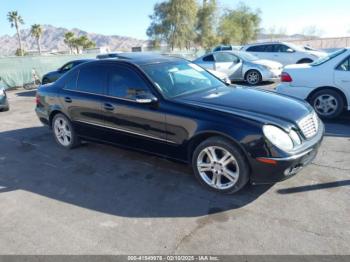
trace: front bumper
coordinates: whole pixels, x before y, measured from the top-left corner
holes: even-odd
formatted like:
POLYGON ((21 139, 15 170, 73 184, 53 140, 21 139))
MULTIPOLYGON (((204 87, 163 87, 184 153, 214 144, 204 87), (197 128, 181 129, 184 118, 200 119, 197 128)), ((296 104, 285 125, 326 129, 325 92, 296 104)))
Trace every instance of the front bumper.
POLYGON ((269 184, 279 182, 285 180, 294 176, 311 163, 316 157, 320 146, 323 140, 324 132, 324 126, 325 125, 321 124, 319 133, 312 140, 308 142, 306 148, 303 148, 300 152, 296 152, 288 156, 279 158, 263 158, 266 162, 266 160, 270 163, 266 163, 261 162, 258 158, 252 160, 251 163, 252 168, 251 183, 256 184, 269 184))

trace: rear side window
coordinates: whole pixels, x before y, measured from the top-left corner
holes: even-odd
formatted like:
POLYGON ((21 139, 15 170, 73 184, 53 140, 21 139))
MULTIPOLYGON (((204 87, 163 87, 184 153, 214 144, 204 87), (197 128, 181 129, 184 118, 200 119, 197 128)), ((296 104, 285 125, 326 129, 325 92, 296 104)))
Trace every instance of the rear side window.
POLYGON ((105 90, 107 74, 106 71, 106 66, 102 65, 90 65, 84 67, 80 69, 77 83, 77 90, 79 91, 96 94, 105 94, 105 90))
POLYGON ((207 55, 209 56, 205 56, 203 59, 203 61, 208 62, 214 62, 214 56, 212 55, 207 55))
POLYGON ((146 94, 151 92, 148 87, 144 80, 140 77, 138 73, 131 69, 124 66, 118 66, 114 65, 109 68, 108 73, 108 95, 111 96, 124 99, 128 99, 133 100, 146 94))
POLYGON ((78 72, 80 71, 76 70, 73 72, 69 73, 65 82, 65 84, 64 88, 67 89, 72 90, 76 90, 77 86, 77 84, 78 72))
POLYGON ((350 71, 350 59, 349 57, 343 61, 337 68, 337 70, 344 71, 350 71))
POLYGON ((263 45, 258 45, 256 46, 252 46, 247 49, 248 52, 264 52, 265 46, 263 45))
POLYGON ((264 51, 265 52, 276 52, 276 45, 266 45, 264 51))

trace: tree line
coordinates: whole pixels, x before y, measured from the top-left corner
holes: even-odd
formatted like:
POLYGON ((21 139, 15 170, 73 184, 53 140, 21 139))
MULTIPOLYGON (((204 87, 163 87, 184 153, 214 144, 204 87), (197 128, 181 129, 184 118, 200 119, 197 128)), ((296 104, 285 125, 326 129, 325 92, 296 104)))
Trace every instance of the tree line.
POLYGON ((150 40, 152 46, 156 48, 165 42, 173 51, 175 48, 184 49, 189 49, 192 47, 199 47, 209 49, 218 44, 236 44, 243 45, 256 39, 260 30, 261 16, 260 10, 253 10, 241 1, 236 8, 230 9, 226 9, 220 15, 218 0, 203 0, 199 2, 196 0, 167 0, 155 4, 153 14, 149 16, 151 21, 146 33, 150 40))
MULTIPOLYGON (((92 48, 97 45, 92 41, 85 35, 78 37, 72 32, 67 32, 64 37, 64 42, 69 48, 72 54, 74 49, 78 54, 81 49, 85 49, 92 48)), ((17 11, 12 11, 7 14, 8 20, 12 28, 15 28, 18 41, 18 48, 15 54, 18 56, 24 56, 26 53, 24 49, 21 36, 20 27, 25 24, 23 19, 17 11)), ((30 35, 36 39, 39 54, 42 55, 41 40, 42 36, 44 32, 43 27, 39 24, 33 24, 30 29, 30 35)))

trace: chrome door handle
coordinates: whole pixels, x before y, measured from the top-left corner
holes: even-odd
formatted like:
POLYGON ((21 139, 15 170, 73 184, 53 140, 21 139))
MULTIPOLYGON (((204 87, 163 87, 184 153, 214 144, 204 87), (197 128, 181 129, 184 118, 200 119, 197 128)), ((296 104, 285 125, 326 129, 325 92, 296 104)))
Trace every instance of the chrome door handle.
POLYGON ((64 99, 66 103, 72 103, 72 99, 69 97, 65 97, 64 99))
POLYGON ((115 107, 111 104, 107 103, 104 104, 104 109, 108 111, 114 111, 115 107))

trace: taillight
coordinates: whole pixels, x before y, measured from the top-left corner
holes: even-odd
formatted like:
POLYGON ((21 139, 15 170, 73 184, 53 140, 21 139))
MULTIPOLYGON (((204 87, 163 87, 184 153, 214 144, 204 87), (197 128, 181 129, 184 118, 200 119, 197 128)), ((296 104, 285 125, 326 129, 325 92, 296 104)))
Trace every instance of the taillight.
POLYGON ((292 82, 293 80, 291 76, 286 72, 282 72, 281 77, 281 82, 292 82))
POLYGON ((40 97, 37 93, 36 96, 36 100, 35 98, 36 105, 40 105, 40 97))

